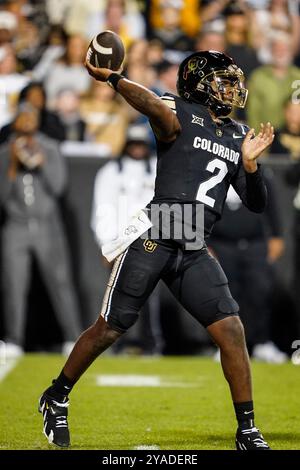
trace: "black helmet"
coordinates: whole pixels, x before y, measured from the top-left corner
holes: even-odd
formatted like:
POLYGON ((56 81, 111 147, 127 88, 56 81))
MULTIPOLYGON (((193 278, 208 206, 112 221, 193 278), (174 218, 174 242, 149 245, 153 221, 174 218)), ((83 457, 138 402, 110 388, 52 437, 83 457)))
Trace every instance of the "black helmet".
POLYGON ((178 94, 185 100, 198 103, 206 106, 213 111, 216 116, 227 116, 231 111, 233 106, 244 108, 247 99, 248 91, 244 86, 244 75, 241 69, 234 63, 233 59, 225 54, 215 51, 201 51, 193 53, 189 56, 180 64, 178 73, 177 88, 178 94))

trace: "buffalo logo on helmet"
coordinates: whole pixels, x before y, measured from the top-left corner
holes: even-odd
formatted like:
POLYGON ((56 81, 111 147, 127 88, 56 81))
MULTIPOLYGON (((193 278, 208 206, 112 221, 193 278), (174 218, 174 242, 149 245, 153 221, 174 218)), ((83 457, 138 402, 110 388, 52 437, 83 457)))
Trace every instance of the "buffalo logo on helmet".
POLYGON ((207 59, 205 58, 199 58, 195 57, 191 59, 190 59, 186 65, 183 74, 184 81, 185 79, 186 81, 190 73, 194 74, 195 75, 197 74, 202 77, 204 76, 204 72, 202 70, 205 66, 207 63, 207 59))

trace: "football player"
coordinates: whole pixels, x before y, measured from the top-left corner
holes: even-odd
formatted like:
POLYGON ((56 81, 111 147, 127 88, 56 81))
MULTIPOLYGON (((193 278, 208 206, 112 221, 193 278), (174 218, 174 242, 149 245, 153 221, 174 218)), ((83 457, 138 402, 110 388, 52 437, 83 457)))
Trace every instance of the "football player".
POLYGON ((244 108, 247 98, 243 73, 229 56, 215 51, 202 51, 191 54, 179 66, 177 87, 179 96, 168 94, 160 98, 149 90, 108 69, 98 69, 87 63, 87 71, 97 80, 105 82, 123 96, 128 103, 149 118, 157 143, 158 164, 154 198, 144 213, 157 230, 155 238, 149 231, 135 240, 116 258, 98 320, 80 336, 61 373, 40 398, 39 408, 44 418, 44 432, 49 441, 66 448, 70 443, 67 419, 68 395, 81 376, 96 358, 134 324, 141 308, 159 280, 163 279, 178 300, 206 329, 220 350, 224 375, 229 384, 238 425, 236 436, 237 450, 268 450, 269 446, 255 425, 250 368, 243 327, 238 314, 239 309, 229 290, 228 281, 218 262, 208 253, 205 242, 215 223, 221 216, 229 184, 233 186, 243 202, 251 211, 262 212, 266 205, 267 193, 257 158, 273 142, 274 130, 270 123, 262 124, 259 134, 227 117, 234 106, 244 108), (169 208, 173 211, 167 224, 158 222, 157 211, 166 216, 169 208), (190 218, 182 216, 188 207, 190 218))

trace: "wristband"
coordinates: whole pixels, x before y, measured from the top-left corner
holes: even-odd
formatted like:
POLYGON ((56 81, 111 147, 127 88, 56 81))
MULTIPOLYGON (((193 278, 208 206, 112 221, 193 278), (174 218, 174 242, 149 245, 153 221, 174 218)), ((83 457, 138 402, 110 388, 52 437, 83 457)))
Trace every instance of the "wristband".
POLYGON ((126 78, 122 75, 117 73, 112 73, 105 82, 112 88, 117 91, 117 87, 118 83, 121 79, 126 78))

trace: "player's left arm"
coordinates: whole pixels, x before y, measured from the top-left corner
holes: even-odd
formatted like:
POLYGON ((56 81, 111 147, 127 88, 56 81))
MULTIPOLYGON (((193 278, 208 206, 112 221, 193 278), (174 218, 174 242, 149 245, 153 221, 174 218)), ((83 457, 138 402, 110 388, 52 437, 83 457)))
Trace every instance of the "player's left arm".
POLYGON ((239 195, 243 203, 253 212, 263 212, 267 203, 267 191, 260 168, 257 162, 258 157, 267 149, 274 139, 274 127, 270 123, 262 124, 259 133, 256 137, 254 129, 250 129, 246 136, 242 145, 242 164, 236 176, 232 179, 231 184, 239 195))

